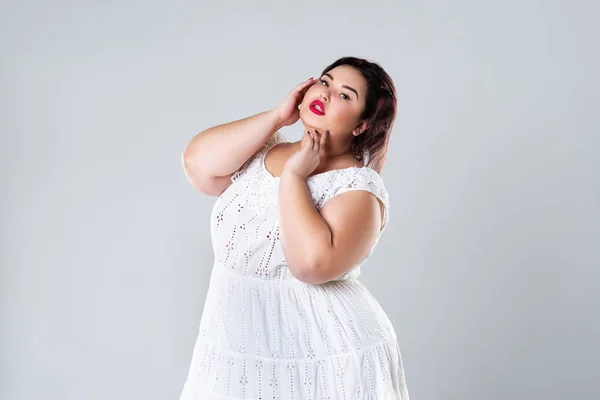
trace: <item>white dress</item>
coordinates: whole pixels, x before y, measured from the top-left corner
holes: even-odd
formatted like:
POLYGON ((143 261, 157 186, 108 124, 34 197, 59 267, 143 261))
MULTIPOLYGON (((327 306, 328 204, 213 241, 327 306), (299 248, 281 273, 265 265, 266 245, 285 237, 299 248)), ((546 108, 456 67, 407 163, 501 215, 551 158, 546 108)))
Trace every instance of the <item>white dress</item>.
MULTIPOLYGON (((279 178, 270 174, 264 164, 265 153, 278 142, 287 142, 283 133, 278 131, 231 177, 232 183, 216 201, 212 210, 210 231, 215 259, 189 371, 180 400, 229 399, 257 400, 262 399, 333 399, 409 400, 397 338, 391 322, 378 302, 363 284, 356 279, 360 274, 360 267, 370 256, 377 242, 363 260, 350 271, 333 281, 318 285, 307 284, 295 278, 288 269, 280 241, 278 195, 279 178)), ((389 200, 381 176, 371 168, 350 167, 309 176, 307 183, 313 202, 318 210, 332 197, 349 190, 367 190, 382 200, 385 206, 384 229, 389 218, 389 200)))

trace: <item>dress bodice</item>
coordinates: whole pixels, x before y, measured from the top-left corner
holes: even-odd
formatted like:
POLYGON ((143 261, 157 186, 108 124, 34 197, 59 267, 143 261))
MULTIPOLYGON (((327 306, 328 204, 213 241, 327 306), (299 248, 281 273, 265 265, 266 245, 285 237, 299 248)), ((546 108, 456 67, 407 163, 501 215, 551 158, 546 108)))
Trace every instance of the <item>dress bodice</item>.
MULTIPOLYGON (((264 160, 266 153, 278 143, 287 142, 286 136, 280 131, 276 131, 255 154, 251 156, 231 178, 232 183, 221 195, 214 204, 211 215, 211 238, 216 261, 235 272, 263 280, 297 280, 288 269, 280 239, 278 195, 279 177, 274 177, 265 167, 264 160)), ((389 197, 382 178, 377 172, 369 167, 350 167, 345 169, 332 170, 310 176, 306 181, 313 203, 319 211, 328 200, 335 196, 350 190, 367 190, 379 198, 384 205, 384 221, 383 226, 374 244, 362 260, 349 271, 335 280, 353 279, 360 275, 360 268, 370 257, 389 219, 389 197)))

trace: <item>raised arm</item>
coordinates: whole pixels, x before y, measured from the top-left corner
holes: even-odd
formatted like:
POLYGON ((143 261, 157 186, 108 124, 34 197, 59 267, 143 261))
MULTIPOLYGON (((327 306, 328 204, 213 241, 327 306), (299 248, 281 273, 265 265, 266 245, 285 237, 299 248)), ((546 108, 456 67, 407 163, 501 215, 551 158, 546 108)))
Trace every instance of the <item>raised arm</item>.
POLYGON ((181 159, 182 165, 190 183, 197 189, 208 194, 220 194, 230 183, 230 176, 242 166, 276 131, 285 126, 295 123, 299 117, 298 107, 307 89, 312 83, 312 78, 297 86, 285 96, 275 108, 246 118, 209 128, 193 137, 183 152, 181 159))
POLYGON ((239 120, 209 128, 193 137, 182 154, 182 164, 187 177, 195 188, 207 194, 218 194, 213 192, 222 192, 230 184, 229 177, 243 165, 245 161, 257 151, 282 125, 280 118, 275 109, 273 109, 239 120), (211 187, 220 180, 225 186, 216 189, 211 187))

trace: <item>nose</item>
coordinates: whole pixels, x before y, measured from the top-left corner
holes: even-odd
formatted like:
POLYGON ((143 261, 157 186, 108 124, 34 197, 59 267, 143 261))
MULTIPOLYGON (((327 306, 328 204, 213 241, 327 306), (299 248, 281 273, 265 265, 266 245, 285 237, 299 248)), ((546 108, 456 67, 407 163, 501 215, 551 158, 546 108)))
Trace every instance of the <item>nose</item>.
POLYGON ((321 96, 323 99, 323 103, 328 102, 329 95, 328 94, 325 87, 321 91, 321 96))

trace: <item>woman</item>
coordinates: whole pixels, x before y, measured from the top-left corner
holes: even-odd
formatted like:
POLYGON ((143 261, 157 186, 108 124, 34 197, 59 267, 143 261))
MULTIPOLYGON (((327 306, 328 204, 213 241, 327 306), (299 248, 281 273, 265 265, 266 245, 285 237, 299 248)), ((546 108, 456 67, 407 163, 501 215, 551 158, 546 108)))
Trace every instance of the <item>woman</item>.
POLYGON ((388 220, 388 195, 380 176, 396 111, 395 89, 392 80, 380 66, 363 59, 344 57, 328 66, 317 81, 311 79, 297 86, 273 109, 247 118, 211 128, 193 138, 181 157, 185 172, 192 185, 202 193, 218 196, 211 213, 211 235, 215 259, 189 373, 180 399, 408 399, 401 356, 393 326, 378 302, 358 280, 361 265, 369 258, 388 220), (301 141, 290 143, 279 129, 295 123, 300 118, 305 130, 301 141))

